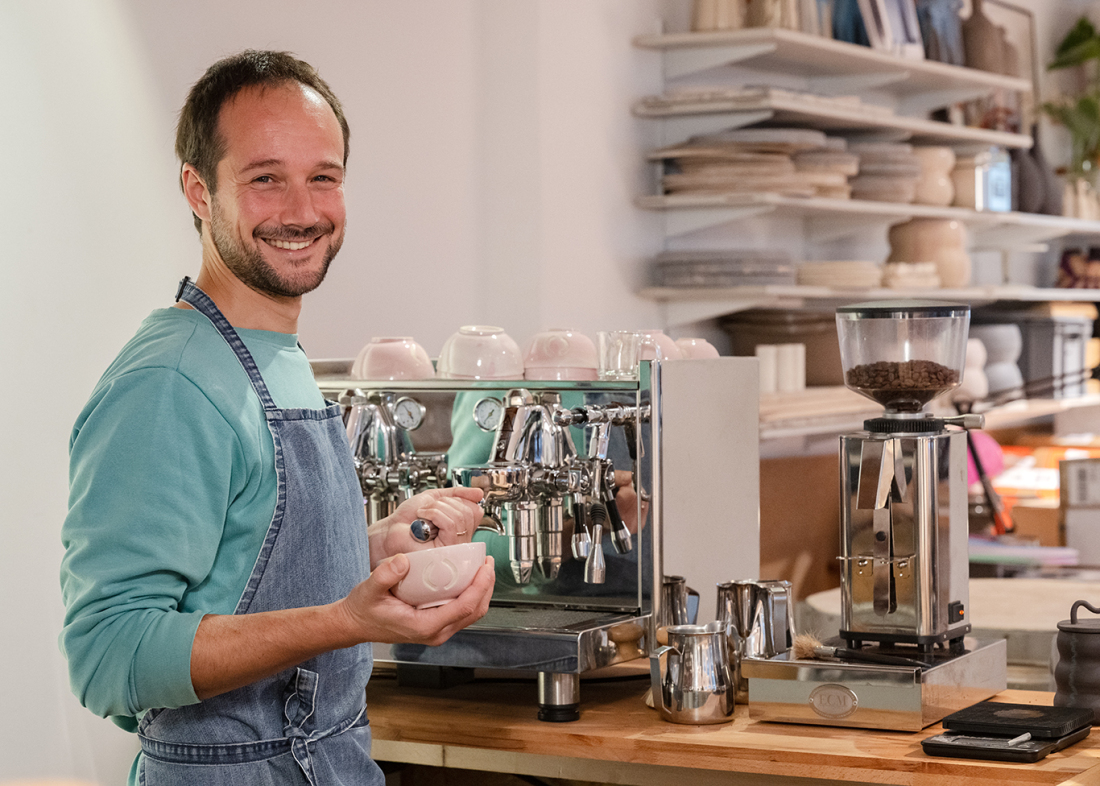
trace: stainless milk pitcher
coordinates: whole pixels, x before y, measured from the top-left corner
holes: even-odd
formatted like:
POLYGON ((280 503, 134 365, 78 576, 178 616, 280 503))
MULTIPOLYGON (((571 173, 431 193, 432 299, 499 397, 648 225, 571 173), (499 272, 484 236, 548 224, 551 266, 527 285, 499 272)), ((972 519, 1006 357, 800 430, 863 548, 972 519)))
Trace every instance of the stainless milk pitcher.
MULTIPOLYGON (((719 584, 717 588, 718 622, 729 625, 736 634, 738 650, 733 656, 740 662, 741 658, 770 658, 787 651, 792 645, 792 627, 791 582, 783 580, 738 580, 719 584)), ((747 678, 739 678, 737 689, 737 702, 748 703, 748 689, 747 678)))
POLYGON ((698 604, 698 593, 686 585, 685 577, 673 575, 665 575, 662 582, 662 602, 657 627, 665 627, 673 625, 685 625, 694 623, 698 604), (692 598, 696 599, 693 603, 692 598))
POLYGON ((712 621, 706 625, 674 625, 667 628, 668 645, 657 648, 651 655, 651 680, 654 705, 666 721, 686 724, 714 724, 728 721, 734 712, 737 674, 736 660, 731 658, 726 624, 712 621))

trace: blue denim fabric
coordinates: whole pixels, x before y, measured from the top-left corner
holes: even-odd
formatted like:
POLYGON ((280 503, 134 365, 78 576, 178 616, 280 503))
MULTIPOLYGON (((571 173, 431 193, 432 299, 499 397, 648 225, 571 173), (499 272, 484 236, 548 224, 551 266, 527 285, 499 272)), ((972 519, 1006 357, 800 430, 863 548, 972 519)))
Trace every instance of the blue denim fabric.
MULTIPOLYGON (((365 714, 365 689, 372 667, 370 644, 325 653, 274 676, 187 707, 147 712, 138 729, 143 750, 138 770, 142 786, 219 786, 223 784, 383 784, 382 771, 370 760, 370 733, 365 714)), ((262 404, 274 442, 278 487, 276 508, 250 579, 234 613, 241 614, 327 604, 338 600, 369 575, 369 558, 362 496, 337 404, 318 410, 277 408, 247 348, 213 302, 186 278, 179 297, 209 318, 237 356, 262 404)))

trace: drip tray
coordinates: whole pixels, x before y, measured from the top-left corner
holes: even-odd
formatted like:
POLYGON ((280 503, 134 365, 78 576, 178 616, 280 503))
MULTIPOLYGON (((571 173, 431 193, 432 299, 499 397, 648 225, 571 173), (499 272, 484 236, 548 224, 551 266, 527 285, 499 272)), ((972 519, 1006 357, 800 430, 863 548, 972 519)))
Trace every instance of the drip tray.
POLYGON ((810 660, 794 660, 786 653, 771 659, 743 659, 741 666, 742 676, 749 679, 749 715, 753 720, 904 731, 919 731, 952 713, 991 697, 1007 688, 1006 643, 1003 639, 987 641, 965 638, 963 653, 935 661, 931 668, 810 660))
POLYGON ((646 656, 644 631, 648 630, 649 616, 599 610, 582 610, 551 607, 491 607, 484 617, 439 646, 407 644, 374 644, 374 658, 382 662, 556 673, 581 673, 646 656))

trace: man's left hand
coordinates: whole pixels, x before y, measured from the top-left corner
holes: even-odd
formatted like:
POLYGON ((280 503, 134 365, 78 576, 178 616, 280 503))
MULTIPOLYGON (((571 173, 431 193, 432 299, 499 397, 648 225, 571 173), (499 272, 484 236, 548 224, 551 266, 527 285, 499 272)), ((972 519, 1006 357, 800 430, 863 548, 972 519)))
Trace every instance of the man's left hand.
POLYGON ((384 559, 405 552, 469 542, 484 513, 479 504, 484 494, 480 489, 461 487, 443 489, 435 489, 420 493, 401 503, 391 515, 371 525, 368 531, 372 569, 384 559), (424 519, 439 529, 434 539, 424 543, 412 536, 411 525, 415 519, 424 519))

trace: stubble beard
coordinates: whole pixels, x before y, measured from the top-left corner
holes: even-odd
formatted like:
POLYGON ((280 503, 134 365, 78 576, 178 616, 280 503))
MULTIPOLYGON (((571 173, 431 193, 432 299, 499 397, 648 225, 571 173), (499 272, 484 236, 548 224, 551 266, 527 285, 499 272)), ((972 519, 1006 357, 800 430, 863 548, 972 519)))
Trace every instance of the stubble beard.
POLYGON ((223 217, 221 211, 214 205, 210 225, 212 240, 222 260, 233 274, 248 287, 263 294, 286 298, 298 297, 314 290, 322 283, 332 262, 342 245, 343 232, 338 236, 334 235, 335 227, 330 221, 304 228, 260 226, 253 233, 253 247, 247 247, 239 238, 230 224, 223 217), (280 275, 264 257, 258 245, 264 241, 255 236, 261 232, 265 238, 296 242, 329 236, 330 240, 319 270, 311 274, 304 274, 292 277, 280 275))

